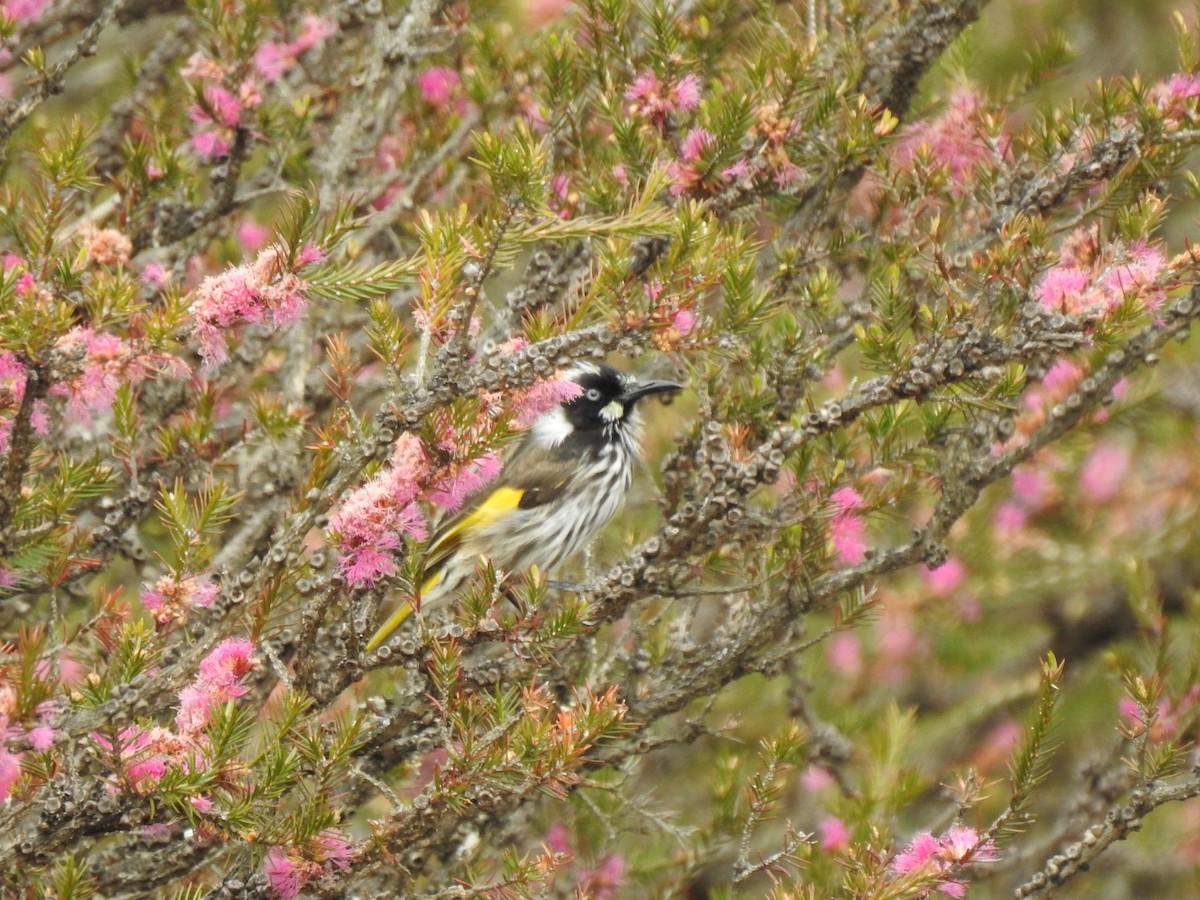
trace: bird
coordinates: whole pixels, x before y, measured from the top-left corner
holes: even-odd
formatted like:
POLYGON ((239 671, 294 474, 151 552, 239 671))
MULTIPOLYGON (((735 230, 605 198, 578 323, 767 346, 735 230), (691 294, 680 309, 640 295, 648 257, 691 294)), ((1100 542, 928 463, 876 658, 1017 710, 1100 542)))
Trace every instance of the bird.
MULTIPOLYGON (((642 424, 639 401, 654 395, 674 395, 684 386, 668 380, 644 380, 603 363, 581 361, 568 368, 562 377, 580 386, 577 394, 540 415, 508 456, 496 478, 468 497, 459 511, 436 530, 424 551, 418 604, 424 606, 452 599, 468 582, 485 559, 506 576, 536 569, 551 572, 585 547, 618 512, 631 485, 634 463, 640 457, 642 424)), ((367 642, 367 653, 379 648, 414 611, 413 602, 404 601, 367 642)))

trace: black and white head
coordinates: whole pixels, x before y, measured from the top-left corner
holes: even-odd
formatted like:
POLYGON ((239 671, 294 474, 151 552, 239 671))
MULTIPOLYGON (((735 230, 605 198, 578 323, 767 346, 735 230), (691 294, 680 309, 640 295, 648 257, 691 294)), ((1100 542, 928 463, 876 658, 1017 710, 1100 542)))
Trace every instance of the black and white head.
POLYGON ((682 385, 664 380, 643 380, 602 363, 580 362, 567 371, 565 378, 580 385, 581 393, 573 399, 558 406, 540 417, 534 426, 534 435, 543 446, 555 447, 565 443, 582 451, 600 449, 606 444, 617 444, 631 451, 637 448, 641 422, 638 407, 639 400, 652 395, 674 393, 682 390, 682 385))

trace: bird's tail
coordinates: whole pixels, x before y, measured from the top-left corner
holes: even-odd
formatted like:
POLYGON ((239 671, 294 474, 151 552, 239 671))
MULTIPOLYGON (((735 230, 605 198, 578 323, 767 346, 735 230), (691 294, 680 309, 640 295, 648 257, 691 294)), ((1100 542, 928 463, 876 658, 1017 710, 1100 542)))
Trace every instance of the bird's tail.
MULTIPOLYGON (((368 642, 365 649, 368 653, 373 651, 383 644, 407 619, 414 611, 413 603, 405 600, 378 629, 368 642)), ((417 599, 426 598, 443 582, 445 572, 439 569, 427 578, 422 584, 417 599)))
POLYGON ((372 652, 382 644, 414 611, 413 605, 406 600, 397 609, 374 634, 366 644, 366 652, 372 652))

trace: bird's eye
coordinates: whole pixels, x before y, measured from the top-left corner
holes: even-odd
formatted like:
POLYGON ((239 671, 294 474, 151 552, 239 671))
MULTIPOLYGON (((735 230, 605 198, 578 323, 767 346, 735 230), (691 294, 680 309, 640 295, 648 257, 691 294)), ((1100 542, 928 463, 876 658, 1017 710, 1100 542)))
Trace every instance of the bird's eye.
POLYGON ((595 388, 587 389, 585 396, 588 401, 595 402, 599 401, 601 397, 601 394, 599 390, 595 388))

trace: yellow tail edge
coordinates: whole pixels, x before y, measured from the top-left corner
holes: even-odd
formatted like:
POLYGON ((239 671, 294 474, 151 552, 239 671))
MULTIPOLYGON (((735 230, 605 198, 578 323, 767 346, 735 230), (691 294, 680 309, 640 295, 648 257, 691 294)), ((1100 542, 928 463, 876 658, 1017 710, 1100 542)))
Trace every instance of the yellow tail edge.
POLYGON ((405 601, 397 609, 374 634, 366 644, 366 652, 372 652, 388 639, 391 635, 412 613, 414 609, 411 603, 405 601))

